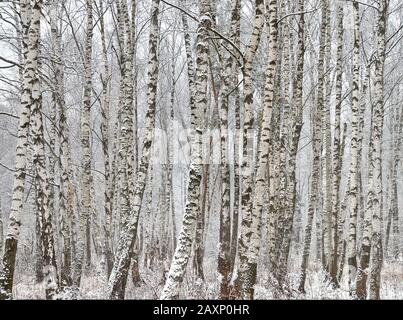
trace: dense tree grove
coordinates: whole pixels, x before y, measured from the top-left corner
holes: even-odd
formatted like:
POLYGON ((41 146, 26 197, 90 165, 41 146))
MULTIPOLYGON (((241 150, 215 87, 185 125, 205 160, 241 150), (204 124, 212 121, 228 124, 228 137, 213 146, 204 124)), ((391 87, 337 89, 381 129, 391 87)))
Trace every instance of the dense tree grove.
POLYGON ((64 0, 12 0, 0 1, 0 299, 191 299, 380 299, 403 298, 403 168, 402 159, 403 125, 403 3, 399 0, 64 0))

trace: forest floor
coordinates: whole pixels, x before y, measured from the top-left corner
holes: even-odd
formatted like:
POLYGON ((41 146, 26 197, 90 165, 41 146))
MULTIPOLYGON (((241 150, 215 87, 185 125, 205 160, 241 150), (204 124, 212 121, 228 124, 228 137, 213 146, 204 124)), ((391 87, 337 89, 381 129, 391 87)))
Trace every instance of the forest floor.
MULTIPOLYGON (((289 279, 289 294, 285 295, 276 295, 272 289, 268 275, 260 275, 260 279, 255 289, 255 298, 267 300, 274 299, 349 299, 348 284, 344 275, 340 288, 334 289, 329 279, 326 274, 321 268, 311 267, 308 272, 305 289, 306 293, 302 294, 297 291, 298 283, 298 272, 292 273, 289 279)), ((141 270, 142 278, 143 281, 136 288, 131 280, 128 281, 126 293, 126 299, 158 299, 163 286, 163 281, 162 273, 157 270, 141 270)), ((388 262, 384 264, 381 277, 381 299, 403 299, 403 261, 397 262, 388 262)), ((182 296, 192 299, 217 299, 219 287, 218 281, 213 281, 214 277, 203 282, 201 281, 194 282, 187 276, 182 287, 182 296)), ((100 273, 96 274, 84 274, 79 298, 84 299, 105 299, 104 292, 106 285, 106 279, 100 273)), ((45 299, 44 283, 36 283, 34 277, 22 276, 16 283, 14 289, 14 296, 18 299, 45 299)), ((66 299, 72 298, 68 292, 59 298, 66 299)), ((213 273, 205 273, 213 276, 213 273)))

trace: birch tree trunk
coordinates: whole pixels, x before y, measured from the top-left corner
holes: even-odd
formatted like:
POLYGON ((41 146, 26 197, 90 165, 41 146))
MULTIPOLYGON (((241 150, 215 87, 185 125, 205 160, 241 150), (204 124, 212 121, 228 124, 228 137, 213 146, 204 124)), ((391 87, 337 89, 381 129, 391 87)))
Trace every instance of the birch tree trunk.
POLYGON ((24 192, 24 186, 26 171, 26 158, 31 111, 32 99, 32 80, 36 77, 38 62, 38 50, 39 34, 36 24, 31 23, 31 6, 29 0, 20 0, 20 11, 22 35, 22 47, 24 62, 24 69, 22 79, 21 108, 21 113, 19 118, 17 143, 16 147, 15 170, 12 193, 12 199, 7 232, 4 245, 4 252, 2 261, 3 267, 0 276, 0 299, 12 299, 13 280, 18 241, 20 236, 21 216, 23 210, 24 192))
POLYGON ((37 188, 36 203, 38 214, 41 218, 41 223, 43 264, 46 298, 52 299, 58 288, 57 269, 55 255, 52 220, 52 212, 50 206, 50 197, 49 180, 46 169, 45 148, 44 139, 42 107, 42 98, 40 82, 39 78, 38 61, 40 38, 40 21, 41 17, 42 1, 35 1, 32 7, 32 16, 30 34, 32 50, 32 57, 28 52, 27 60, 33 59, 34 63, 32 67, 33 72, 31 98, 31 113, 30 124, 33 147, 33 167, 35 174, 35 183, 37 188))
POLYGON ((375 64, 375 86, 376 98, 373 113, 373 137, 372 141, 373 145, 373 156, 371 164, 373 168, 372 186, 373 194, 370 206, 372 209, 372 231, 370 255, 370 263, 368 291, 368 295, 369 299, 380 299, 380 292, 381 272, 383 260, 382 235, 381 223, 382 219, 382 160, 381 162, 382 150, 383 120, 384 112, 384 75, 385 53, 385 40, 388 12, 389 0, 381 0, 379 3, 377 33, 376 37, 377 41, 377 54, 375 64))
MULTIPOLYGON (((285 224, 283 228, 283 237, 280 261, 278 266, 279 276, 279 284, 281 289, 287 272, 287 266, 290 248, 292 232, 292 229, 297 198, 296 181, 296 160, 301 131, 303 123, 303 90, 305 42, 305 19, 304 14, 301 14, 298 25, 298 39, 297 56, 296 71, 293 83, 292 110, 292 129, 291 145, 288 160, 288 167, 286 191, 286 203, 284 207, 285 220, 285 224)), ((298 12, 304 12, 304 0, 298 0, 298 12)))
MULTIPOLYGON (((239 70, 237 64, 233 64, 234 69, 232 76, 234 78, 233 82, 236 86, 233 93, 234 99, 235 125, 234 136, 233 134, 234 144, 234 193, 232 201, 233 205, 232 220, 231 243, 230 253, 231 273, 231 278, 234 272, 237 250, 239 218, 240 192, 240 149, 240 124, 241 102, 241 96, 238 81, 239 70)), ((240 17, 241 5, 240 0, 236 0, 232 9, 232 42, 240 49, 240 17)), ((241 59, 239 52, 235 52, 235 56, 238 61, 241 59)))
POLYGON ((398 185, 397 174, 399 165, 403 132, 403 112, 397 107, 394 126, 392 163, 391 166, 391 172, 390 176, 391 180, 391 184, 389 209, 388 226, 386 232, 385 247, 385 251, 388 252, 388 246, 390 237, 392 220, 393 220, 393 225, 392 230, 393 240, 391 252, 394 259, 398 259, 400 253, 399 244, 400 239, 399 238, 399 221, 398 217, 399 213, 398 202, 398 185))
POLYGON ((86 26, 85 49, 84 56, 84 81, 83 96, 81 114, 81 125, 80 138, 82 154, 81 192, 80 209, 78 225, 78 239, 73 276, 73 283, 76 288, 80 287, 81 278, 84 260, 84 253, 86 246, 86 242, 90 241, 86 236, 91 213, 91 158, 91 109, 92 75, 92 48, 93 26, 93 14, 92 10, 93 0, 86 0, 86 15, 87 19, 86 26))
POLYGON ((331 30, 330 2, 329 5, 329 14, 326 23, 326 38, 325 61, 325 71, 324 80, 325 84, 324 91, 323 129, 323 138, 322 149, 323 153, 322 164, 322 183, 323 202, 322 206, 323 250, 323 255, 322 260, 324 269, 330 273, 331 269, 332 253, 333 255, 331 238, 332 227, 332 215, 331 211, 332 207, 332 156, 331 125, 330 121, 331 116, 330 107, 331 85, 330 81, 331 63, 331 39, 332 41, 331 30))
POLYGON ((250 205, 253 207, 250 228, 248 238, 249 246, 247 254, 247 268, 246 275, 243 279, 243 299, 253 299, 254 291, 254 285, 256 284, 257 268, 257 263, 259 254, 261 238, 261 221, 265 190, 267 189, 267 169, 269 154, 270 128, 274 100, 275 80, 277 61, 277 38, 278 34, 277 27, 277 0, 270 0, 267 4, 267 9, 269 32, 269 52, 267 64, 265 89, 264 98, 264 106, 262 120, 262 128, 259 147, 257 154, 257 162, 256 183, 253 197, 253 201, 250 205))
POLYGON ((255 0, 255 14, 252 33, 244 56, 243 74, 244 82, 244 120, 242 140, 243 139, 242 145, 243 151, 241 172, 242 170, 241 182, 242 186, 241 199, 241 220, 240 233, 238 241, 238 254, 239 260, 238 273, 238 277, 235 290, 235 296, 242 298, 244 290, 244 282, 246 285, 248 268, 248 250, 250 243, 250 234, 252 219, 252 209, 251 205, 253 174, 252 166, 253 144, 250 140, 252 136, 253 122, 253 102, 254 104, 253 93, 254 93, 252 79, 253 63, 259 44, 262 31, 264 24, 264 0, 255 0))
POLYGON ((165 285, 160 296, 161 300, 175 299, 179 297, 179 288, 184 276, 187 264, 190 257, 192 243, 194 235, 196 218, 198 213, 199 207, 200 187, 202 175, 202 118, 203 112, 207 107, 207 91, 208 69, 208 38, 209 34, 208 29, 212 25, 211 12, 209 1, 203 0, 200 4, 200 13, 199 24, 197 32, 196 58, 195 83, 195 101, 191 115, 192 130, 195 131, 192 140, 192 150, 191 163, 189 171, 189 176, 187 198, 181 231, 179 235, 178 242, 165 285))
POLYGON ((110 101, 109 97, 110 83, 110 74, 107 48, 106 43, 105 26, 104 17, 103 0, 100 0, 99 4, 100 18, 100 26, 102 50, 102 55, 103 71, 101 77, 102 85, 101 108, 101 112, 102 120, 101 124, 102 148, 104 159, 105 183, 105 188, 104 192, 105 202, 104 206, 105 212, 104 239, 104 247, 106 263, 106 272, 108 278, 112 269, 113 260, 111 246, 111 234, 113 197, 112 175, 112 171, 110 163, 110 142, 109 144, 110 131, 109 125, 110 119, 110 101))
POLYGON ((134 199, 131 205, 129 214, 120 233, 118 245, 115 256, 113 268, 108 282, 107 295, 109 299, 123 299, 125 294, 125 287, 132 254, 137 234, 138 219, 142 204, 142 200, 146 184, 149 163, 151 156, 151 150, 155 121, 158 75, 158 48, 159 26, 158 22, 159 8, 160 0, 153 0, 151 7, 151 21, 149 43, 148 73, 147 98, 147 105, 148 107, 145 119, 145 126, 146 130, 143 142, 142 154, 139 165, 134 195, 134 199))
POLYGON ((343 21, 344 17, 343 6, 339 3, 337 6, 337 41, 336 64, 336 92, 335 119, 333 145, 333 160, 332 167, 333 165, 332 180, 332 199, 331 201, 332 205, 331 209, 332 225, 331 238, 332 236, 332 245, 333 251, 330 269, 330 273, 332 281, 335 285, 338 285, 337 280, 337 263, 339 259, 340 252, 338 252, 338 227, 339 213, 341 170, 342 166, 341 147, 341 111, 342 107, 343 73, 343 67, 342 62, 344 46, 344 32, 343 21))
POLYGON ((359 109, 359 79, 360 57, 360 33, 359 10, 359 5, 357 1, 353 1, 354 29, 353 58, 353 71, 352 94, 352 117, 351 122, 352 130, 351 135, 350 154, 349 190, 350 214, 348 240, 348 248, 347 253, 349 276, 349 286, 351 295, 355 297, 356 291, 357 255, 357 231, 358 197, 358 161, 359 109))
POLYGON ((313 125, 313 135, 312 139, 313 147, 313 152, 312 171, 310 184, 307 223, 305 230, 305 235, 303 253, 300 272, 299 292, 305 292, 305 283, 311 244, 312 224, 314 215, 317 210, 317 203, 320 163, 320 158, 322 121, 324 101, 324 62, 326 46, 326 22, 328 21, 329 9, 329 0, 322 0, 322 20, 320 30, 320 44, 318 60, 318 80, 315 115, 313 125))
MULTIPOLYGON (((220 296, 221 299, 228 299, 230 294, 230 289, 229 285, 231 272, 231 227, 230 204, 230 168, 229 145, 229 128, 228 123, 230 94, 237 85, 237 80, 233 82, 234 78, 232 73, 236 70, 235 66, 237 62, 231 52, 225 59, 225 64, 222 68, 222 82, 221 95, 220 126, 221 162, 221 200, 219 244, 218 271, 221 275, 220 296)), ((238 12, 239 1, 234 1, 231 16, 231 34, 233 39, 236 32, 237 21, 239 20, 238 12)))
MULTIPOLYGON (((282 26, 282 33, 280 37, 285 40, 282 43, 281 58, 279 61, 279 71, 282 75, 278 82, 277 87, 278 104, 280 110, 282 104, 282 120, 281 117, 281 109, 278 115, 274 115, 279 119, 277 121, 273 121, 274 125, 274 130, 277 134, 277 136, 272 135, 272 140, 276 140, 279 146, 276 153, 278 160, 278 170, 277 188, 276 192, 270 194, 270 198, 277 198, 277 206, 276 211, 269 211, 269 215, 277 215, 276 239, 275 243, 276 251, 275 255, 277 260, 273 274, 277 282, 279 278, 280 274, 279 264, 281 260, 282 243, 284 239, 284 230, 287 223, 288 216, 284 215, 286 204, 287 169, 287 164, 289 145, 290 108, 291 100, 291 64, 290 53, 291 37, 289 21, 285 20, 282 26)), ((280 9, 281 15, 287 15, 286 1, 282 1, 280 9)), ((269 165, 269 171, 273 169, 269 165)), ((271 171, 269 176, 273 175, 271 171)))
POLYGON ((60 269, 60 281, 61 287, 72 285, 71 272, 72 261, 71 234, 71 220, 74 218, 75 196, 72 183, 73 176, 71 164, 71 149, 69 140, 69 129, 67 123, 65 98, 64 73, 63 67, 64 63, 61 47, 61 38, 60 31, 57 25, 57 12, 58 6, 56 1, 51 9, 50 21, 51 25, 51 34, 53 46, 54 62, 53 66, 54 72, 54 80, 56 104, 59 115, 59 166, 60 170, 59 189, 59 210, 58 214, 61 222, 60 230, 62 238, 62 257, 60 269))

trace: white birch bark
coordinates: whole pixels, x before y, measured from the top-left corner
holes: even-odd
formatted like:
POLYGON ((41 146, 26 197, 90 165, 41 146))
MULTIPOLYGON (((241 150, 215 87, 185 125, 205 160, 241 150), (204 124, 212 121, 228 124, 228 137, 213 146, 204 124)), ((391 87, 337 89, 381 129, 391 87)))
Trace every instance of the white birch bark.
POLYGON ((337 41, 336 64, 336 91, 335 120, 333 142, 333 157, 332 165, 333 169, 332 173, 331 218, 332 228, 331 233, 332 249, 333 249, 330 269, 330 273, 333 283, 337 285, 337 264, 340 253, 338 250, 338 226, 340 203, 340 187, 342 163, 341 150, 341 111, 342 107, 343 73, 343 67, 342 62, 344 46, 344 29, 343 25, 344 13, 344 8, 340 2, 337 6, 337 41))
MULTIPOLYGON (((237 77, 234 77, 233 73, 237 74, 236 61, 236 56, 231 53, 225 57, 221 72, 223 78, 220 99, 221 104, 220 117, 220 127, 221 161, 220 165, 221 175, 221 196, 220 227, 219 239, 220 243, 218 261, 218 271, 221 275, 220 296, 221 299, 229 299, 230 291, 229 285, 231 272, 231 227, 230 204, 230 166, 229 143, 229 125, 228 121, 229 115, 229 108, 230 96, 236 86, 238 81, 237 77)), ((236 28, 239 18, 238 13, 240 1, 234 1, 231 13, 231 39, 236 35, 236 28)))
POLYGON ((64 62, 61 47, 61 38, 60 31, 57 25, 57 12, 58 6, 56 1, 52 6, 50 18, 51 30, 51 35, 53 46, 54 63, 53 67, 54 71, 54 82, 56 99, 57 111, 59 115, 59 166, 60 170, 59 187, 59 210, 58 215, 61 223, 60 230, 62 238, 62 257, 60 269, 60 281, 61 287, 71 285, 72 246, 71 231, 71 224, 75 214, 75 195, 72 183, 73 177, 71 161, 71 149, 69 135, 69 130, 67 123, 65 97, 65 90, 64 81, 65 77, 63 68, 64 62))
POLYGON ((323 241, 323 265, 326 270, 331 272, 332 250, 331 234, 332 228, 331 216, 332 200, 331 194, 332 190, 331 180, 332 182, 332 156, 331 125, 330 121, 331 116, 330 107, 331 85, 330 81, 331 63, 331 42, 332 38, 331 33, 331 23, 330 8, 326 23, 326 39, 325 62, 325 76, 324 80, 325 84, 325 94, 323 116, 323 140, 322 147, 323 151, 322 164, 322 191, 323 196, 322 213, 323 241))
MULTIPOLYGON (((277 0, 270 0, 267 4, 267 12, 269 31, 269 50, 266 73, 266 78, 264 100, 264 106, 262 120, 262 129, 260 139, 259 148, 257 152, 257 162, 256 183, 251 205, 253 207, 250 228, 249 242, 249 246, 247 254, 247 275, 244 279, 243 286, 243 299, 253 299, 254 291, 253 287, 256 283, 257 269, 257 263, 259 254, 261 237, 261 226, 262 210, 264 202, 264 195, 267 188, 267 169, 269 154, 270 128, 274 100, 274 96, 277 61, 277 38, 278 34, 277 25, 277 0)), ((269 214, 276 214, 272 212, 269 214)))
POLYGON ((203 113, 207 108, 207 92, 208 70, 208 38, 209 34, 208 29, 212 25, 210 5, 209 1, 205 0, 200 2, 200 18, 197 33, 196 55, 195 86, 195 101, 191 119, 192 129, 194 133, 192 140, 192 152, 189 176, 187 198, 184 215, 183 216, 182 228, 179 235, 178 242, 165 285, 160 296, 161 300, 175 299, 179 297, 179 289, 184 276, 187 264, 190 257, 192 243, 194 236, 196 220, 198 214, 199 207, 200 187, 202 175, 202 125, 202 119, 203 113))
POLYGON ((102 86, 101 107, 101 111, 102 121, 100 126, 102 139, 102 148, 104 157, 105 187, 104 193, 105 201, 104 207, 105 211, 104 240, 103 249, 105 253, 106 273, 108 278, 109 276, 113 265, 111 247, 112 219, 113 197, 112 174, 112 170, 110 162, 110 83, 110 76, 111 78, 106 41, 105 29, 103 0, 100 0, 99 4, 100 18, 99 22, 101 35, 102 55, 103 71, 101 75, 102 86))
POLYGON ((151 150, 155 121, 158 75, 158 48, 159 26, 158 22, 159 8, 160 0, 153 0, 151 8, 151 21, 149 43, 148 74, 147 99, 147 105, 148 107, 145 119, 145 126, 146 130, 143 142, 142 154, 139 165, 137 176, 133 202, 131 203, 130 212, 120 233, 117 250, 115 255, 113 268, 108 282, 107 295, 109 299, 124 299, 126 282, 132 254, 137 234, 138 219, 142 204, 142 200, 145 188, 149 162, 151 157, 151 150))
POLYGON ((357 231, 358 197, 358 160, 359 110, 359 78, 360 56, 360 32, 359 9, 359 3, 353 0, 354 30, 353 57, 353 71, 352 94, 352 102, 351 111, 352 109, 351 127, 350 160, 349 185, 349 192, 350 214, 349 224, 347 256, 347 260, 349 273, 349 284, 350 294, 355 296, 356 290, 357 257, 357 231))
POLYGON ((326 22, 328 21, 329 9, 329 0, 322 0, 322 18, 320 30, 320 44, 318 62, 318 81, 316 101, 316 107, 313 125, 313 136, 312 140, 313 146, 313 151, 312 172, 310 180, 309 200, 307 222, 305 230, 305 235, 303 253, 301 265, 300 276, 299 291, 305 292, 305 287, 306 273, 310 253, 312 229, 312 225, 315 212, 317 213, 317 204, 320 163, 321 135, 322 129, 323 108, 324 104, 324 62, 326 46, 326 22))
POLYGON ((373 113, 373 128, 372 151, 373 155, 372 162, 373 172, 370 191, 371 189, 373 193, 370 206, 372 210, 372 228, 369 270, 368 298, 380 300, 381 271, 383 262, 382 231, 381 225, 382 219, 382 145, 383 128, 384 106, 384 75, 386 30, 388 15, 389 0, 381 0, 379 3, 378 13, 377 32, 376 36, 377 42, 377 51, 375 65, 375 86, 376 98, 373 113))
POLYGON ((30 2, 26 0, 20 0, 21 29, 22 33, 22 47, 24 62, 24 66, 21 99, 21 112, 18 127, 18 135, 16 148, 15 169, 11 206, 7 231, 4 246, 4 253, 2 261, 3 265, 0 275, 0 299, 10 299, 12 296, 13 278, 18 241, 20 236, 21 216, 23 210, 24 192, 24 186, 26 171, 26 156, 27 150, 32 98, 32 81, 36 75, 38 54, 37 31, 30 27, 32 12, 30 2))
POLYGON ((255 0, 255 14, 252 33, 244 56, 243 76, 244 80, 244 85, 243 89, 244 95, 244 119, 242 148, 243 152, 242 156, 241 179, 242 190, 241 193, 241 214, 240 233, 238 241, 238 256, 239 260, 238 273, 238 282, 237 286, 240 290, 235 294, 242 298, 242 288, 238 286, 239 283, 242 287, 246 279, 248 270, 248 249, 250 242, 250 231, 252 220, 252 209, 251 205, 253 172, 252 167, 253 143, 247 139, 251 139, 253 126, 253 102, 254 104, 253 93, 254 93, 252 80, 253 62, 258 48, 263 27, 264 27, 264 1, 260 0, 255 0))
POLYGON ((92 79, 92 48, 93 26, 93 0, 86 0, 86 28, 84 60, 84 83, 82 104, 81 113, 81 122, 80 137, 82 156, 82 168, 80 186, 81 190, 80 209, 78 216, 78 234, 76 254, 73 275, 73 283, 77 289, 80 287, 81 278, 84 260, 84 254, 87 242, 91 240, 86 237, 87 232, 86 229, 89 223, 91 208, 91 156, 91 113, 92 79))
POLYGON ((35 183, 37 188, 36 203, 38 214, 41 218, 41 223, 43 264, 46 298, 52 300, 58 288, 58 276, 55 255, 52 220, 52 212, 50 206, 50 191, 48 174, 46 170, 45 148, 44 135, 44 125, 42 111, 42 96, 39 75, 38 62, 40 38, 40 23, 41 17, 42 1, 37 1, 33 3, 30 36, 33 52, 31 52, 34 56, 27 55, 27 59, 32 59, 35 61, 33 66, 34 74, 32 80, 31 103, 31 114, 30 125, 33 148, 33 168, 35 172, 35 183))
MULTIPOLYGON (((287 265, 290 252, 291 237, 297 198, 296 181, 296 160, 298 148, 303 123, 303 91, 305 42, 305 19, 304 14, 301 14, 298 25, 298 43, 297 54, 296 71, 293 82, 292 111, 290 118, 292 122, 292 129, 291 145, 289 153, 286 191, 285 220, 285 224, 283 228, 283 240, 281 248, 281 252, 280 261, 278 269, 279 273, 279 279, 280 289, 287 273, 287 265)), ((298 12, 304 12, 304 0, 298 0, 298 12)))

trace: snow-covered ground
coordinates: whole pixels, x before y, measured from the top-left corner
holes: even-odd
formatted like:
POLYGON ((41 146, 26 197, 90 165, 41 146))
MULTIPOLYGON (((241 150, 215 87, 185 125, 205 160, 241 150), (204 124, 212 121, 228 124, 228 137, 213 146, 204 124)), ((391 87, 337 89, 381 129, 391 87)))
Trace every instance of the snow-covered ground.
MULTIPOLYGON (((298 283, 298 272, 292 273, 289 280, 291 289, 289 295, 275 295, 271 287, 268 274, 261 275, 258 284, 255 289, 255 299, 350 299, 348 289, 347 277, 343 277, 341 287, 334 290, 325 272, 319 268, 311 267, 308 273, 306 284, 306 293, 302 294, 297 291, 298 283)), ((163 286, 162 273, 158 270, 142 270, 143 283, 141 283, 139 287, 135 287, 129 278, 126 294, 126 299, 158 299, 163 286)), ((403 299, 403 261, 398 262, 388 262, 384 264, 381 279, 381 299, 403 299)), ((206 272, 209 276, 206 282, 194 282, 187 276, 182 287, 182 295, 192 299, 218 299, 219 286, 218 281, 213 281, 215 274, 206 272)), ((106 279, 99 274, 84 274, 79 298, 84 299, 105 299, 104 292, 106 284, 106 279)), ((16 299, 45 299, 44 285, 35 283, 34 277, 21 277, 15 285, 14 292, 16 299)), ((59 298, 71 299, 71 294, 67 292, 59 298)))

